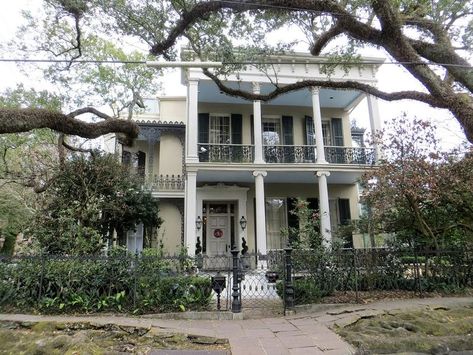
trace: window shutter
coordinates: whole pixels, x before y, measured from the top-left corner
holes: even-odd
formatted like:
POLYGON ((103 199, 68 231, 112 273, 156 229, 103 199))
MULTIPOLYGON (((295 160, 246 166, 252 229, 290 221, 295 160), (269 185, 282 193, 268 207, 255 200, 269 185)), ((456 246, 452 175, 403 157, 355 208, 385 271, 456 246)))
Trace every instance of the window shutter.
POLYGON ((251 144, 254 144, 254 116, 252 113, 250 117, 251 129, 251 144))
POLYGON ((342 146, 344 145, 343 138, 343 134, 342 119, 340 118, 332 118, 332 125, 333 145, 336 146, 342 146))
POLYGON ((291 116, 282 116, 283 139, 283 144, 286 145, 292 145, 294 144, 293 137, 293 117, 291 116))
POLYGON ((351 219, 350 207, 349 203, 349 199, 340 199, 338 200, 339 208, 339 213, 340 221, 341 225, 345 225, 349 223, 351 219))
POLYGON ((209 143, 209 114, 207 113, 199 113, 198 116, 198 143, 209 143))
POLYGON ((142 177, 146 176, 145 175, 146 154, 147 153, 141 152, 143 151, 138 151, 137 155, 138 161, 138 174, 142 177))
POLYGON ((315 145, 315 141, 314 134, 315 130, 314 127, 314 123, 312 117, 308 116, 305 116, 305 130, 306 140, 305 144, 308 145, 315 145))
POLYGON ((308 206, 311 209, 315 211, 318 211, 319 209, 319 203, 317 198, 307 198, 308 206))
POLYGON ((231 121, 232 139, 231 143, 234 144, 242 144, 242 115, 240 114, 231 114, 231 121))

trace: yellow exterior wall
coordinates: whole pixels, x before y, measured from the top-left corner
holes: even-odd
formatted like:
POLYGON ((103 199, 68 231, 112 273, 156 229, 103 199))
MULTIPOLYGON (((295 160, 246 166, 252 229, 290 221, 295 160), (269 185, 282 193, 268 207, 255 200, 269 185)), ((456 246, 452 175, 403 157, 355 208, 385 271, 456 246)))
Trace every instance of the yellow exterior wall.
POLYGON ((161 137, 159 155, 159 159, 160 163, 159 168, 159 174, 166 175, 182 175, 183 169, 183 162, 182 160, 183 148, 180 141, 178 137, 172 134, 162 134, 161 137))
POLYGON ((166 252, 171 254, 176 254, 179 252, 181 245, 181 215, 178 209, 174 204, 170 203, 165 200, 160 200, 159 205, 159 216, 164 220, 158 231, 158 243, 162 241, 164 248, 166 252))
POLYGON ((186 97, 159 97, 160 111, 160 121, 173 122, 177 121, 178 122, 184 122, 185 124, 186 118, 186 97))

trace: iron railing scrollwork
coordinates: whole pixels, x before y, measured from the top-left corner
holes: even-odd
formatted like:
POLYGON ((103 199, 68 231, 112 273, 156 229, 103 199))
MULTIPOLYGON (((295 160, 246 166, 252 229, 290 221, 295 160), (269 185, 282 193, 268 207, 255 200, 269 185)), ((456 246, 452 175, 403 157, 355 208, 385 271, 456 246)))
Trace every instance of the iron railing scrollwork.
POLYGON ((266 163, 314 163, 316 160, 315 150, 315 146, 305 145, 298 146, 294 145, 264 145, 263 150, 264 158, 266 163))
POLYGON ((152 176, 151 181, 147 184, 150 189, 154 191, 183 191, 185 186, 185 180, 183 176, 179 175, 171 175, 167 174, 165 175, 161 174, 157 175, 157 174, 152 176))
POLYGON ((254 159, 254 145, 230 144, 199 144, 198 147, 199 162, 219 162, 242 163, 252 163, 254 159))
POLYGON ((358 147, 326 146, 324 148, 325 152, 325 156, 328 163, 337 164, 352 164, 367 165, 371 165, 375 164, 375 152, 373 148, 358 147))

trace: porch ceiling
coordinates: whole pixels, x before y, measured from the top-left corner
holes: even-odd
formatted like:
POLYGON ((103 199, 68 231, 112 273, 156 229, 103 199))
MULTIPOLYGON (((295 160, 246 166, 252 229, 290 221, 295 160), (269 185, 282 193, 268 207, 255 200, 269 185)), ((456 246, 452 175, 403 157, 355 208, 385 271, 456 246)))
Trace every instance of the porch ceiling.
MULTIPOLYGON (((247 170, 199 170, 197 174, 197 182, 204 183, 232 183, 236 184, 240 183, 245 184, 254 184, 254 178, 251 171, 247 170)), ((315 170, 311 171, 273 171, 266 169, 268 175, 264 178, 265 183, 291 183, 296 184, 315 183, 317 180, 315 176, 315 170)), ((359 179, 363 172, 361 171, 332 171, 327 180, 329 184, 353 184, 359 179)), ((254 169, 258 171, 262 169, 254 169)))
MULTIPOLYGON (((321 107, 330 108, 340 108, 345 109, 355 102, 362 93, 354 90, 335 90, 322 88, 320 91, 320 101, 321 107)), ((211 81, 199 81, 199 102, 234 104, 249 104, 249 101, 236 97, 232 97, 220 92, 215 83, 211 81)), ((298 91, 294 91, 280 96, 264 104, 269 105, 293 106, 312 107, 312 98, 309 89, 303 89, 298 91)), ((244 83, 230 82, 225 83, 230 87, 252 92, 251 84, 247 82, 244 83)), ((261 93, 265 94, 273 90, 273 85, 266 83, 261 85, 261 93)))

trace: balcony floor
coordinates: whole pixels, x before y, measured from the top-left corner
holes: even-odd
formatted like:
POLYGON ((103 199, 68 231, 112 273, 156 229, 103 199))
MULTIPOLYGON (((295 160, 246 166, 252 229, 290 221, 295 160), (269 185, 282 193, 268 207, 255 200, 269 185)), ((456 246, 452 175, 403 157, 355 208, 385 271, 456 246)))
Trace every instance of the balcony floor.
MULTIPOLYGON (((259 166, 252 169, 238 170, 216 170, 215 167, 212 169, 199 169, 197 173, 197 182, 222 183, 239 183, 250 184, 254 183, 254 178, 252 174, 253 170, 266 170, 268 175, 264 178, 265 183, 292 183, 296 184, 315 183, 317 180, 314 174, 316 170, 313 166, 310 170, 303 170, 279 171, 269 166, 265 168, 259 166)), ((321 170, 328 170, 332 172, 326 181, 330 184, 355 184, 365 170, 360 169, 349 171, 334 171, 326 168, 321 170)))

